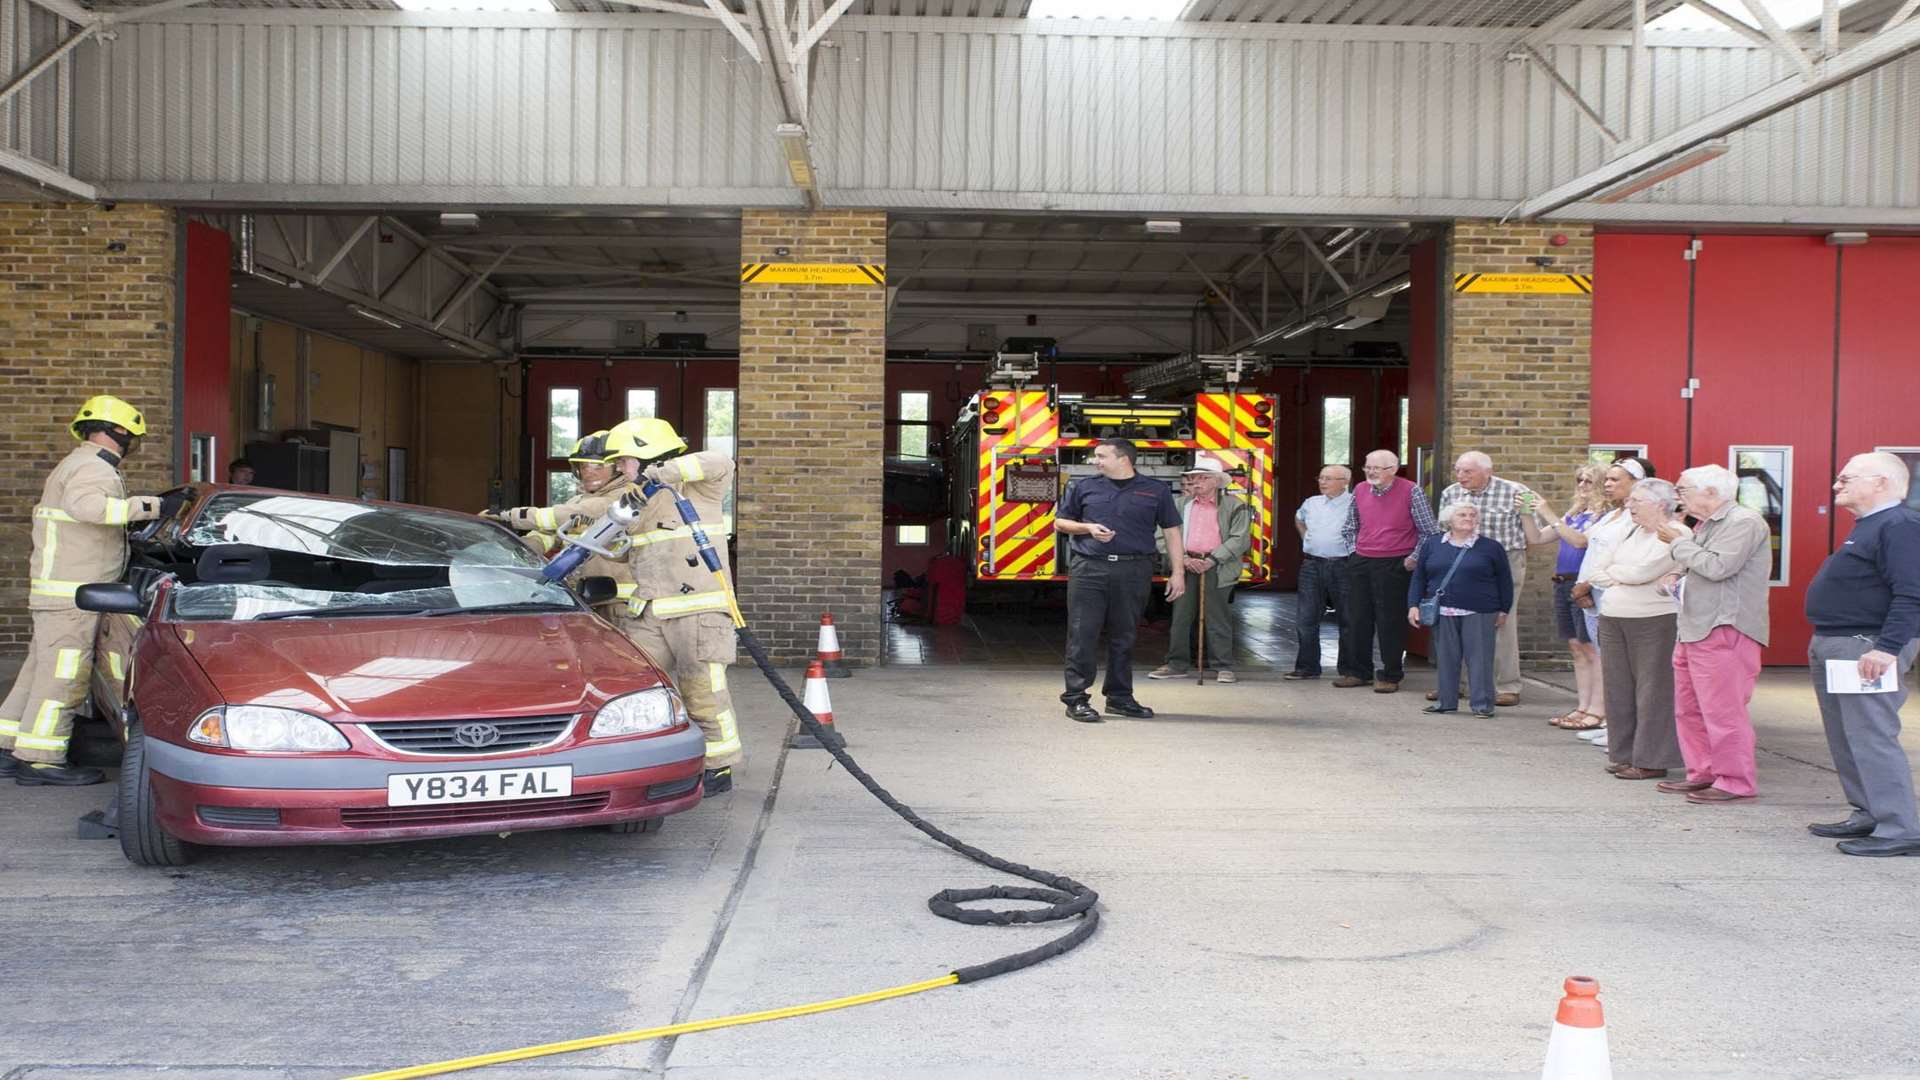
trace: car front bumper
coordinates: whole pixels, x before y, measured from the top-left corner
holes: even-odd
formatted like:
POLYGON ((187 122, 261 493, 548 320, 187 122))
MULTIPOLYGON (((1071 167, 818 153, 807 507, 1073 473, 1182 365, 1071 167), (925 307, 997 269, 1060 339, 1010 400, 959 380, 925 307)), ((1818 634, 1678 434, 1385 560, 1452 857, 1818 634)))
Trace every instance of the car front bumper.
POLYGON ((700 803, 705 741, 696 727, 647 738, 588 744, 550 752, 489 758, 389 760, 359 756, 260 756, 208 753, 153 739, 146 743, 157 815, 164 831, 189 843, 229 846, 365 843, 611 824, 681 812, 700 803), (388 807, 388 775, 554 766, 573 767, 572 794, 561 798, 388 807))

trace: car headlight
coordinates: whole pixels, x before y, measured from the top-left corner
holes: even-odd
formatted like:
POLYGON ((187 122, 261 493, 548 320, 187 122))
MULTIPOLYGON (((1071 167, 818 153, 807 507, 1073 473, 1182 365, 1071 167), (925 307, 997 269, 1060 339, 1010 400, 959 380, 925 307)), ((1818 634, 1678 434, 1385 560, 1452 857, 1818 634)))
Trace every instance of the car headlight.
POLYGON ((590 729, 589 737, 605 737, 638 734, 668 729, 686 721, 686 712, 676 693, 665 686, 623 695, 609 702, 599 710, 590 729))
POLYGON ((337 727, 311 714, 277 707, 239 705, 214 708, 201 715, 188 730, 188 740, 200 744, 240 750, 289 752, 343 750, 350 748, 349 740, 337 727))

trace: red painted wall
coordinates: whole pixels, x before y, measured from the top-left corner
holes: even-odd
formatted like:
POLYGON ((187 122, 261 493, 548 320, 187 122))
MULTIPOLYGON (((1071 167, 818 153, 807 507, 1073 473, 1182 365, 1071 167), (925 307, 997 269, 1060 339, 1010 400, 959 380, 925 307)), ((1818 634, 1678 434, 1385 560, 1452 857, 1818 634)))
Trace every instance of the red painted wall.
POLYGON ((242 455, 243 446, 232 426, 231 398, 237 389, 231 386, 231 294, 229 237, 222 230, 193 221, 187 227, 183 334, 184 386, 179 437, 180 480, 188 479, 191 434, 216 435, 213 479, 225 480, 225 463, 242 455))

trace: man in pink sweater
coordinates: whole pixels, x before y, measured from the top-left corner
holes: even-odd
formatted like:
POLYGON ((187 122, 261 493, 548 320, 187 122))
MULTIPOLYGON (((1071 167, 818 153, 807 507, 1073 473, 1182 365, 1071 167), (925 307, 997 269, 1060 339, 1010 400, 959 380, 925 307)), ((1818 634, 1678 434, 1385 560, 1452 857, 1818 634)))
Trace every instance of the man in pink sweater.
MULTIPOLYGON (((1344 535, 1355 551, 1348 559, 1348 592, 1351 609, 1344 651, 1357 658, 1370 657, 1377 639, 1381 659, 1372 685, 1376 693, 1395 693, 1403 677, 1406 634, 1409 629, 1405 613, 1414 552, 1425 539, 1440 532, 1426 494, 1410 481, 1397 475, 1399 460, 1391 450, 1376 450, 1365 457, 1365 482, 1355 490, 1344 535)), ((1353 688, 1368 685, 1364 679, 1348 676, 1333 681, 1336 688, 1353 688)))

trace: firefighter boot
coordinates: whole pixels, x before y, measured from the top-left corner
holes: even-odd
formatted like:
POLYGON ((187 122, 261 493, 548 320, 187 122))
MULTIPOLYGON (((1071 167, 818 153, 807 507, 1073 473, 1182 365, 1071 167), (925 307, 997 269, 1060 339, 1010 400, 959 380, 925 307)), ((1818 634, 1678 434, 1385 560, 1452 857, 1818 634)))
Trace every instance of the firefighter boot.
POLYGON ((8 777, 16 775, 22 763, 12 755, 10 751, 0 749, 0 777, 8 777))
POLYGON ((732 770, 731 766, 705 770, 703 796, 708 798, 731 791, 733 786, 732 770))
POLYGON ((21 761, 15 775, 15 784, 21 786, 85 786, 103 782, 106 776, 101 769, 60 764, 21 761))

